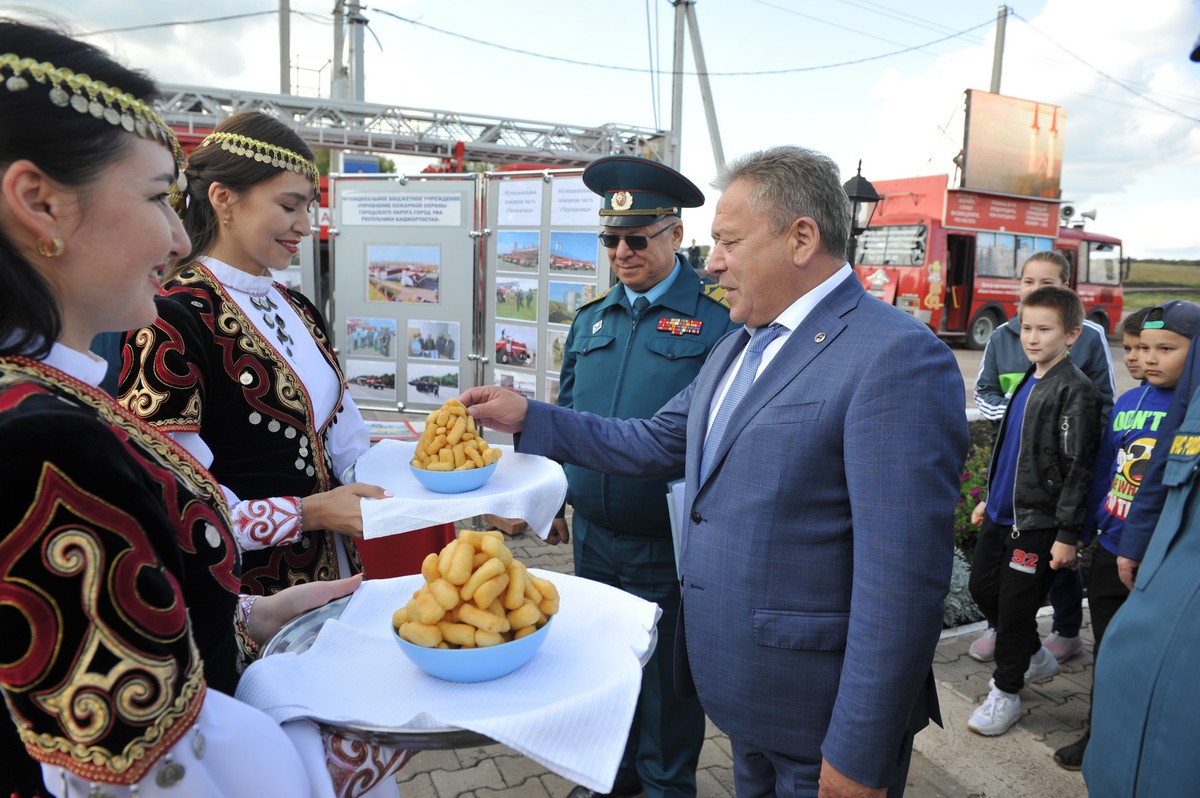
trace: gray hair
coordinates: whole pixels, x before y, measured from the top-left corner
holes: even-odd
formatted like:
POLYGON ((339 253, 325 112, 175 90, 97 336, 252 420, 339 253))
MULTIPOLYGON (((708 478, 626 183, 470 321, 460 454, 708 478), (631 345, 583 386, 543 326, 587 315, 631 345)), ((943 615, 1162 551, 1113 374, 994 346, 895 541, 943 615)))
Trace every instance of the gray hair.
POLYGON ((737 180, 746 180, 751 184, 750 201, 752 208, 768 217, 771 233, 777 235, 785 231, 798 217, 809 217, 814 220, 820 234, 822 252, 844 260, 851 227, 851 204, 842 186, 838 167, 828 156, 801 147, 785 145, 747 154, 726 165, 712 185, 722 192, 737 180))

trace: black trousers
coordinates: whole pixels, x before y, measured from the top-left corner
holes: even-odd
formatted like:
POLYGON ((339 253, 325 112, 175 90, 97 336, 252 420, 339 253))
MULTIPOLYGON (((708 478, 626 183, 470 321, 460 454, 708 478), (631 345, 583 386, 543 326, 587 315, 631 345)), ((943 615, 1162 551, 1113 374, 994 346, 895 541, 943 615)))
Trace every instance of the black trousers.
POLYGON ((1093 552, 1088 583, 1088 594, 1094 641, 1093 654, 1098 658, 1102 640, 1108 625, 1129 595, 1129 591, 1120 580, 1117 565, 1117 557, 1101 545, 1096 545, 1093 552))
POLYGON ((1012 527, 995 524, 986 514, 975 548, 969 587, 972 597, 986 617, 995 623, 996 635, 994 680, 998 688, 1009 693, 1017 693, 1024 685, 1024 674, 1041 645, 1037 627, 1036 613, 1043 604, 1057 573, 1050 568, 1050 550, 1058 531, 1051 529, 1016 532, 1012 527))

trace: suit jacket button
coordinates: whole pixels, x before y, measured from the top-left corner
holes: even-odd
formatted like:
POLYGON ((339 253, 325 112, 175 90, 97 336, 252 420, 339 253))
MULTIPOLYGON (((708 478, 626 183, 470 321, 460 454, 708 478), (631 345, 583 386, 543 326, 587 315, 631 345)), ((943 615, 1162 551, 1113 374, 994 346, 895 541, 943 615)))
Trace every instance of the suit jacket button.
POLYGON ((692 522, 697 524, 702 521, 702 517, 700 513, 693 511, 690 517, 692 522))

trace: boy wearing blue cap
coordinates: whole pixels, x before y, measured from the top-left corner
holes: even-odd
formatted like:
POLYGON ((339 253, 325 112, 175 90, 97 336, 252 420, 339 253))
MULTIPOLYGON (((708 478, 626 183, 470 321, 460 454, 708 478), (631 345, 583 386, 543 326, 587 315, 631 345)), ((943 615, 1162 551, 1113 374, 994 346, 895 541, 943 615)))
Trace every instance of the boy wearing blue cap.
MULTIPOLYGON (((1178 299, 1150 309, 1145 315, 1139 335, 1139 362, 1145 383, 1123 394, 1116 402, 1097 453, 1088 508, 1095 508, 1079 539, 1086 545, 1094 535, 1100 544, 1094 549, 1088 583, 1088 597, 1094 640, 1094 655, 1097 659, 1107 627, 1131 592, 1120 580, 1118 556, 1125 518, 1141 484, 1159 437, 1159 429, 1171 405, 1193 339, 1200 330, 1200 305, 1178 299)), ((1080 770, 1090 737, 1090 728, 1080 739, 1054 752, 1055 762, 1069 770, 1080 770)))
MULTIPOLYGON (((563 406, 619 418, 648 418, 694 379, 713 345, 733 328, 719 288, 704 282, 677 252, 683 239, 682 208, 702 205, 705 197, 687 178, 661 163, 631 156, 611 156, 594 161, 583 173, 584 184, 603 197, 601 239, 618 285, 579 309, 565 343, 558 403, 563 406)), ((656 479, 618 477, 567 464, 568 500, 573 507, 573 536, 568 532, 565 519, 557 519, 548 541, 573 541, 575 574, 623 589, 661 606, 656 652, 643 671, 642 690, 627 744, 611 795, 633 795, 643 789, 648 796, 695 796, 695 772, 704 735, 704 714, 696 697, 678 699, 673 684, 676 627, 680 593, 666 500, 668 482, 682 477, 682 472, 656 479)), ((579 786, 570 794, 575 798, 590 792, 579 786)))

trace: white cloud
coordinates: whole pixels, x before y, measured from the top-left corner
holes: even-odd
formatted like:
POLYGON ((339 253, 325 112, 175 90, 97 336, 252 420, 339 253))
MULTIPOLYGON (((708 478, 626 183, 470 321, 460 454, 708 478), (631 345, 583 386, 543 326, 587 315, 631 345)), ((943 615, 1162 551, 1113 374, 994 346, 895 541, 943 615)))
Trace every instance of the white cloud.
MULTIPOLYGON (((961 146, 963 90, 990 86, 994 24, 911 53, 833 69, 731 78, 715 73, 807 67, 870 57, 985 23, 997 13, 995 0, 929 0, 921 5, 888 0, 870 4, 791 5, 782 0, 707 0, 696 5, 726 157, 781 143, 796 143, 829 153, 849 178, 859 158, 871 180, 953 172, 952 158, 961 146)), ((1200 237, 1181 230, 1187 217, 1174 211, 1192 199, 1200 174, 1198 123, 1154 105, 1146 98, 1200 120, 1200 66, 1186 60, 1200 27, 1200 6, 1192 0, 1028 0, 1008 20, 1002 88, 1004 94, 1064 105, 1068 115, 1063 191, 1078 207, 1098 209, 1097 229, 1124 238, 1128 254, 1200 257, 1200 237), (1102 76, 1101 71, 1134 88, 1134 94, 1102 76)), ((366 10, 374 36, 367 35, 367 100, 403 106, 576 124, 618 122, 646 127, 669 126, 670 78, 568 64, 502 51, 390 18, 385 10, 466 36, 540 54, 643 69, 654 55, 660 69, 670 70, 673 6, 642 0, 611 0, 603 8, 558 0, 523 0, 518 14, 512 4, 467 0, 452 3, 405 0, 366 10)), ((274 92, 278 86, 277 19, 270 15, 234 21, 106 35, 96 41, 168 82, 274 92)), ((189 20, 255 11, 233 1, 130 3, 119 0, 54 0, 59 12, 80 31, 173 19, 189 20)), ((706 240, 715 194, 707 185, 716 173, 695 76, 685 75, 682 169, 710 196, 709 205, 686 216, 687 235, 706 240)), ((333 52, 329 2, 292 0, 292 44, 307 66, 322 66, 333 52)), ((685 69, 694 70, 689 44, 685 69)))

